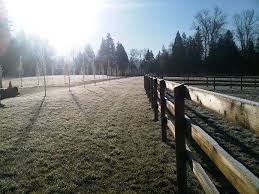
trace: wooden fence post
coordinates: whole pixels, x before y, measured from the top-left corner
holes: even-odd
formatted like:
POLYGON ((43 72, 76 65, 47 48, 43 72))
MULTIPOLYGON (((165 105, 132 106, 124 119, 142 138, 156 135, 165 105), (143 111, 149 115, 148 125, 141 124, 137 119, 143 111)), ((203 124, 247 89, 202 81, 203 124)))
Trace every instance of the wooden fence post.
POLYGON ((150 98, 151 106, 153 109, 153 77, 150 77, 150 98))
POLYGON ((146 76, 146 94, 148 97, 148 76, 146 76))
POLYGON ((186 132, 186 125, 184 113, 184 103, 185 91, 185 87, 184 85, 180 85, 174 88, 175 109, 175 132, 176 152, 176 157, 177 177, 178 193, 180 194, 187 193, 187 178, 186 157, 186 148, 185 144, 186 132))
POLYGON ((243 78, 242 74, 240 78, 241 86, 241 92, 243 89, 243 78))
POLYGON ((149 82, 150 77, 148 75, 147 77, 147 95, 149 100, 150 98, 150 80, 149 82))
POLYGON ((148 87, 147 80, 147 76, 145 76, 145 80, 146 90, 146 94, 147 96, 148 87))
POLYGON ((208 77, 206 77, 206 84, 208 88, 208 77))
POLYGON ((146 93, 146 76, 144 74, 144 87, 146 93))
POLYGON ((213 82, 214 92, 215 90, 215 77, 213 77, 213 82))
POLYGON ((232 77, 230 77, 230 88, 232 88, 232 77))
POLYGON ((158 104, 157 99, 158 101, 158 97, 157 94, 158 96, 157 89, 157 78, 154 78, 153 81, 153 87, 154 85, 153 90, 153 100, 154 106, 153 104, 154 108, 154 121, 158 121, 158 104))
POLYGON ((167 141, 167 133, 166 131, 167 119, 165 115, 166 109, 166 100, 165 95, 166 85, 165 80, 161 80, 160 83, 160 93, 161 115, 161 120, 162 136, 162 141, 165 142, 167 141))

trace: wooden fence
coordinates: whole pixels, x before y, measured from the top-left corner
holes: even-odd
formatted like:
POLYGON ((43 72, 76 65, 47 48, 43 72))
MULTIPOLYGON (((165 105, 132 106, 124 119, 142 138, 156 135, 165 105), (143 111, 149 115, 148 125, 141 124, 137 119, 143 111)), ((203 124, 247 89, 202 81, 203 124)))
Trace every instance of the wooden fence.
POLYGON ((231 88, 234 87, 239 87, 242 91, 244 87, 253 88, 258 88, 259 86, 259 76, 183 76, 181 77, 176 76, 172 77, 164 77, 165 81, 166 80, 177 82, 183 82, 189 85, 196 85, 210 87, 208 86, 213 86, 214 91, 215 90, 217 86, 226 86, 231 88))
MULTIPOLYGON (((187 188, 187 160, 190 161, 192 171, 197 178, 202 187, 206 193, 219 193, 216 187, 198 161, 197 162, 186 142, 190 138, 196 142, 197 144, 211 160, 239 193, 259 194, 259 179, 242 164, 236 160, 229 154, 211 137, 201 128, 195 124, 189 117, 185 115, 184 108, 185 104, 184 101, 186 97, 192 96, 192 92, 189 87, 185 86, 185 85, 148 76, 144 76, 144 87, 151 103, 154 113, 154 120, 157 121, 160 115, 162 134, 162 141, 167 142, 167 130, 171 131, 176 143, 176 159, 177 179, 178 193, 188 193, 187 188), (174 103, 166 98, 166 91, 173 92, 174 94, 174 103), (175 121, 170 120, 168 113, 174 120, 175 121)), ((213 97, 209 100, 213 103, 213 97)), ((193 98, 189 98, 190 100, 194 100, 193 98)))

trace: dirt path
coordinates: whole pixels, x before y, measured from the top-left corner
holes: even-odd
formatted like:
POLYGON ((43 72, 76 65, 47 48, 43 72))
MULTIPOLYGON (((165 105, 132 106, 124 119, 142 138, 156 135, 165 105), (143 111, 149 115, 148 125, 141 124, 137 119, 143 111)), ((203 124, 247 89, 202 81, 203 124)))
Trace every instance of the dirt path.
MULTIPOLYGON (((176 193, 175 156, 174 143, 170 146, 162 143, 159 124, 152 121, 153 115, 148 101, 144 93, 142 78, 130 78, 89 85, 73 87, 71 93, 62 88, 49 91, 47 98, 42 98, 44 93, 40 92, 4 100, 5 108, 0 110, 0 157, 0 193, 6 192, 13 193, 32 192, 57 193, 72 193, 76 192, 89 193, 176 193)), ((191 193, 200 193, 201 189, 193 178, 189 175, 190 179, 188 182, 191 193)))

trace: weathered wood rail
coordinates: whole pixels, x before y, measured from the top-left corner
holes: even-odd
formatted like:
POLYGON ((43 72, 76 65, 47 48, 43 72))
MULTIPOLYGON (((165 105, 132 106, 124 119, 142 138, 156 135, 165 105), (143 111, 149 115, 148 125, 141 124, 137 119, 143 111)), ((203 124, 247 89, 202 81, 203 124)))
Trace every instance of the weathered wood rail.
MULTIPOLYGON (((214 102, 217 106, 225 106, 224 103, 218 103, 227 99, 225 95, 223 100, 217 94, 173 82, 148 76, 144 76, 144 87, 152 105, 154 112, 154 120, 158 121, 158 112, 160 112, 161 125, 162 131, 162 139, 165 143, 167 140, 167 129, 172 132, 174 138, 176 143, 176 159, 177 179, 178 193, 188 193, 187 188, 187 169, 186 171, 187 160, 190 161, 192 170, 206 193, 219 193, 216 187, 199 162, 195 160, 193 154, 187 144, 188 138, 192 138, 196 143, 212 161, 228 180, 239 193, 259 194, 259 179, 242 164, 225 151, 220 145, 201 128, 195 124, 189 117, 185 115, 184 108, 184 99, 187 98, 197 103, 206 104, 209 108, 214 102), (174 94, 174 103, 166 98, 166 91, 173 92, 174 94), (174 120, 175 121, 170 121, 168 113, 174 120)), ((247 111, 259 115, 259 112, 254 112, 249 109, 247 111)), ((228 113, 224 112, 225 117, 228 113)), ((235 107, 235 103, 231 106, 235 107)), ((226 112, 228 107, 225 107, 226 112)), ((250 103, 245 101, 243 103, 250 103)), ((232 102, 233 98, 229 101, 232 102)), ((245 106, 244 104, 239 106, 245 106)))
POLYGON ((185 76, 177 77, 179 76, 174 76, 172 77, 164 77, 165 80, 176 82, 183 82, 189 85, 196 85, 210 87, 208 86, 213 86, 214 90, 216 90, 216 87, 220 86, 224 86, 232 88, 233 87, 240 87, 241 90, 246 87, 249 88, 258 88, 259 86, 259 76, 185 76))

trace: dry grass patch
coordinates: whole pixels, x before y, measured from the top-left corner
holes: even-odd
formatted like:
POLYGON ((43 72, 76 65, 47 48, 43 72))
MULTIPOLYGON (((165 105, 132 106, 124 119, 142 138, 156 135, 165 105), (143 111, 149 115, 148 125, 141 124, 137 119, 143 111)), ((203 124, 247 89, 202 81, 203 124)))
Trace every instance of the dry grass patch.
MULTIPOLYGON (((162 143, 159 123, 152 122, 153 114, 144 92, 142 78, 131 78, 88 85, 85 89, 83 86, 73 87, 71 93, 64 89, 51 90, 46 98, 42 98, 42 93, 36 93, 2 101, 6 106, 0 113, 1 128, 0 139, 0 192, 15 193, 37 192, 52 193, 72 193, 76 192, 87 193, 176 193, 175 156, 175 151, 172 146, 162 143)), ((190 177, 189 186, 192 193, 202 192, 194 180, 190 177)))

